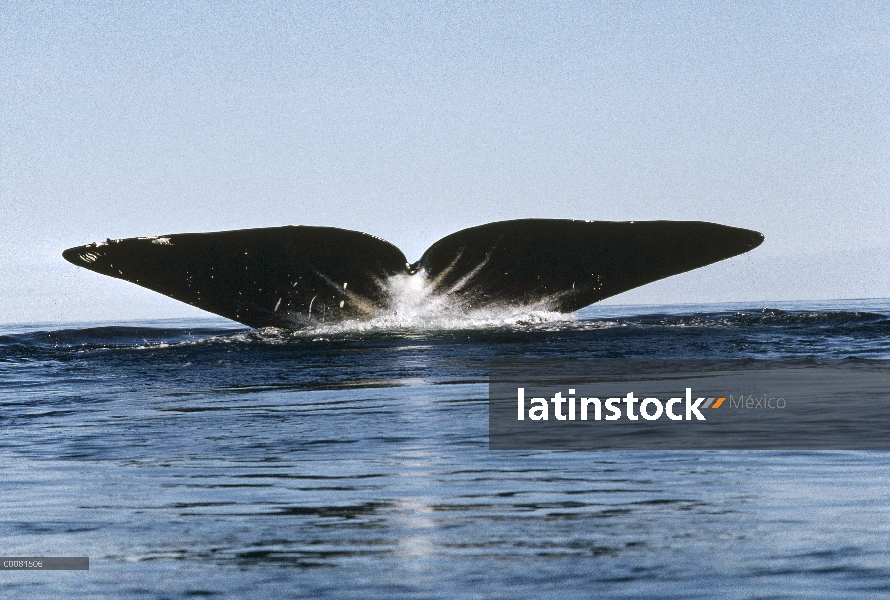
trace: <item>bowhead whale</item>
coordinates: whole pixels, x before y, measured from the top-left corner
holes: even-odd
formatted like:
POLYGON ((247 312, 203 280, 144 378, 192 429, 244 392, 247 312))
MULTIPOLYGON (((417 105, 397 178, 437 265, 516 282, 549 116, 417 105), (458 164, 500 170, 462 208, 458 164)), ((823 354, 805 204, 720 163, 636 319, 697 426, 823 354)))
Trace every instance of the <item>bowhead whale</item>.
POLYGON ((763 235, 754 231, 706 222, 654 221, 618 222, 540 219, 525 219, 490 223, 458 231, 434 243, 413 265, 395 245, 369 234, 331 227, 291 226, 112 240, 66 249, 62 256, 73 264, 109 276, 122 279, 252 327, 301 328, 319 321, 368 318, 386 309, 390 300, 385 281, 398 275, 423 277, 433 296, 448 295, 449 301, 469 310, 505 305, 527 306, 568 313, 633 288, 750 251, 762 243, 763 235))

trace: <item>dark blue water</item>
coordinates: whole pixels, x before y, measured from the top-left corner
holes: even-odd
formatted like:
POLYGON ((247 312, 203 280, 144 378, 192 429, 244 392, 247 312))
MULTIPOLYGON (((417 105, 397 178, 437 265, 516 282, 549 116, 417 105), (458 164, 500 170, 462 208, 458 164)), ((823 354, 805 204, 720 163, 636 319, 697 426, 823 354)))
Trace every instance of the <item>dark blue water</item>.
POLYGON ((89 572, 0 572, 0 591, 4 597, 272 598, 298 596, 347 598, 656 597, 697 598, 883 598, 890 595, 890 454, 874 452, 495 452, 487 448, 487 362, 492 359, 634 357, 890 357, 890 300, 825 303, 588 309, 577 321, 514 320, 509 324, 451 323, 448 329, 322 330, 313 332, 251 331, 216 320, 66 327, 4 326, 0 333, 0 552, 9 556, 91 556, 89 572))

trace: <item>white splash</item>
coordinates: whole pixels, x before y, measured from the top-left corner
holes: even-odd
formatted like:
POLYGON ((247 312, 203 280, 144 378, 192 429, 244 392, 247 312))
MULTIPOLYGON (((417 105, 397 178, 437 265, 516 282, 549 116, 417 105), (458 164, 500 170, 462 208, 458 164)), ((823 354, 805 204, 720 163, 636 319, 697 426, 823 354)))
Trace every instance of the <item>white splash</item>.
POLYGON ((500 305, 479 309, 467 309, 461 303, 459 294, 435 294, 423 270, 413 274, 401 274, 390 277, 383 284, 390 301, 386 310, 376 312, 371 318, 340 321, 332 324, 319 323, 306 331, 315 334, 404 330, 420 331, 474 329, 510 326, 524 326, 557 322, 575 322, 578 318, 573 314, 566 314, 553 311, 542 305, 528 306, 500 305))

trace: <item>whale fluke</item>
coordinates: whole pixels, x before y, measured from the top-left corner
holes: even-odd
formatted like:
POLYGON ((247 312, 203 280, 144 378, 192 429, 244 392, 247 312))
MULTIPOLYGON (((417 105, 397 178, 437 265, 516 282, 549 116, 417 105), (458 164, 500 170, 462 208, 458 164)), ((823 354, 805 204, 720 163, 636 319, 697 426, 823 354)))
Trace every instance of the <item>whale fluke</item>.
POLYGON ((125 280, 251 327, 300 328, 319 322, 366 318, 385 310, 390 303, 386 281, 395 275, 423 276, 433 295, 444 296, 464 309, 478 309, 501 305, 522 305, 569 313, 605 298, 651 282, 746 252, 761 244, 764 236, 753 231, 704 222, 610 222, 534 219, 488 223, 457 232, 434 243, 415 264, 409 265, 401 251, 386 241, 364 233, 328 227, 295 226, 112 240, 66 249, 62 257, 74 264, 108 276, 125 280))

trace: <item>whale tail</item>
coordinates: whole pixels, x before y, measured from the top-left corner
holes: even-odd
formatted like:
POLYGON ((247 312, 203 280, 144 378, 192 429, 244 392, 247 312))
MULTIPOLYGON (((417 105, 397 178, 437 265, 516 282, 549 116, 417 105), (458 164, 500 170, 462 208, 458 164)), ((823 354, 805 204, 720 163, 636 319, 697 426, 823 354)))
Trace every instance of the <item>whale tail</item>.
POLYGON ((433 295, 443 296, 469 310, 501 305, 527 305, 568 313, 621 292, 747 252, 761 244, 764 236, 754 231, 705 222, 615 222, 531 219, 491 223, 459 231, 434 243, 415 264, 408 264, 403 252, 390 243, 365 233, 328 227, 295 226, 114 240, 66 249, 62 256, 75 265, 136 284, 207 311, 253 327, 301 328, 316 322, 370 317, 386 308, 390 301, 385 283, 391 276, 416 274, 425 278, 433 295))

